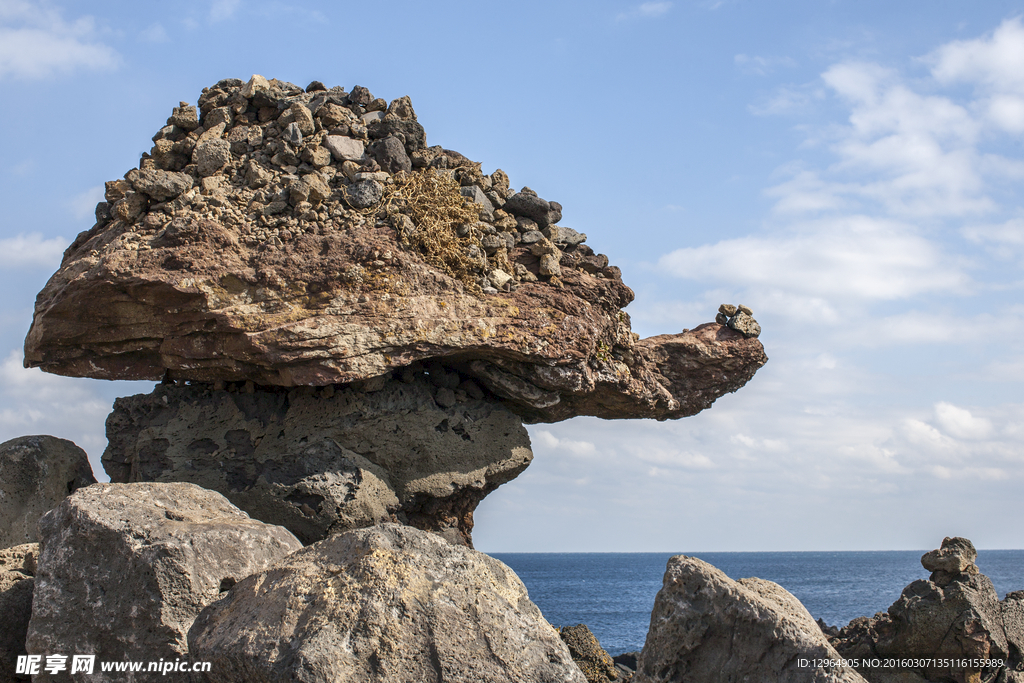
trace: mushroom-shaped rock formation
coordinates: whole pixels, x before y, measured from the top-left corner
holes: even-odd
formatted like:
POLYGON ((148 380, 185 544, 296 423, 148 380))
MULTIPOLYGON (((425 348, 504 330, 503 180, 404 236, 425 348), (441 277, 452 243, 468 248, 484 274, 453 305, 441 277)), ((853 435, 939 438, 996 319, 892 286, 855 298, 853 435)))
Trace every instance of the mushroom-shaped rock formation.
POLYGON ((164 379, 288 386, 322 386, 368 380, 434 362, 475 380, 528 422, 552 422, 575 416, 670 419, 695 414, 746 383, 767 359, 754 333, 711 322, 681 333, 639 340, 622 309, 634 298, 615 267, 584 243, 587 236, 560 224, 562 207, 527 188, 514 192, 504 171, 483 175, 480 164, 439 146, 429 147, 408 96, 387 103, 358 86, 350 93, 315 83, 306 89, 255 75, 248 83, 230 78, 204 90, 196 108, 183 102, 154 137, 154 148, 122 179, 109 182, 93 228, 78 235, 39 297, 25 347, 25 364, 58 374, 110 379, 164 379))

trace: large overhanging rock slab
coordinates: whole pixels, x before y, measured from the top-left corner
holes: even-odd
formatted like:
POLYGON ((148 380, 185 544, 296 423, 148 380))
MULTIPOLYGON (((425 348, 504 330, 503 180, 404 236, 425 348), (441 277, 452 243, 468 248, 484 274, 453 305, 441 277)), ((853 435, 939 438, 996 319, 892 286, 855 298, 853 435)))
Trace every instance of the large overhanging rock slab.
POLYGON ((462 546, 449 544, 438 536, 402 525, 387 524, 337 535, 293 554, 265 571, 239 582, 225 598, 211 605, 198 616, 188 636, 191 659, 211 662, 211 674, 201 674, 194 680, 230 683, 301 681, 305 683, 359 681, 370 683, 447 683, 586 683, 555 629, 546 622, 517 576, 501 562, 462 546))
POLYGON ((107 422, 108 447, 102 458, 111 481, 187 481, 219 492, 256 519, 288 528, 307 544, 333 533, 395 520, 446 535, 451 541, 470 545, 474 508, 488 493, 522 473, 532 460, 529 436, 520 418, 499 404, 483 399, 482 389, 437 366, 430 374, 406 372, 407 382, 395 380, 339 389, 314 387, 255 389, 160 385, 152 393, 117 399, 107 422))
POLYGON ((322 386, 365 380, 435 359, 476 377, 528 421, 557 421, 581 414, 612 418, 675 418, 693 414, 747 382, 766 359, 753 318, 703 325, 690 332, 638 340, 623 309, 634 298, 616 267, 586 244, 584 234, 560 224, 562 207, 526 188, 516 193, 501 170, 485 175, 478 164, 453 151, 430 146, 407 97, 385 104, 337 89, 304 91, 290 84, 255 77, 249 84, 230 78, 203 92, 198 107, 178 106, 137 168, 107 185, 106 201, 97 206, 97 224, 77 237, 37 299, 34 320, 25 344, 25 364, 60 374, 98 378, 251 381, 259 385, 322 386))
POLYGON ((734 581, 713 566, 696 558, 679 555, 669 559, 662 589, 657 594, 645 645, 639 659, 634 683, 675 683, 681 681, 724 683, 735 681, 771 681, 777 683, 867 683, 854 669, 828 665, 840 659, 810 614, 794 596, 777 584, 757 578, 734 581))

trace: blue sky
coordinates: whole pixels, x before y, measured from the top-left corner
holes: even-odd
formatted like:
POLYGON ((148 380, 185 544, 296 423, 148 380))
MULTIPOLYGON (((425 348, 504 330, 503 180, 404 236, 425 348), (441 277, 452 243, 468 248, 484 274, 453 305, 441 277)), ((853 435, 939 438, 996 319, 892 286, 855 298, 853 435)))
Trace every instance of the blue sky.
POLYGON ((1024 396, 1024 308, 1019 297, 1024 283, 1024 1, 753 1, 441 3, 329 3, 233 0, 174 4, 0 0, 0 304, 0 440, 38 432, 71 438, 89 451, 99 475, 105 417, 115 396, 148 391, 152 385, 63 378, 21 368, 21 347, 35 297, 75 234, 86 229, 103 184, 132 168, 172 109, 222 78, 260 74, 302 84, 363 85, 387 100, 409 94, 431 143, 454 149, 564 205, 563 224, 586 233, 593 249, 608 254, 638 295, 628 311, 642 336, 679 331, 712 319, 720 302, 745 303, 754 310, 770 360, 749 385, 698 416, 674 422, 578 420, 530 427, 536 458, 527 472, 486 499, 477 512, 476 546, 489 551, 648 551, 928 549, 947 535, 965 535, 984 548, 1024 548, 1024 396))

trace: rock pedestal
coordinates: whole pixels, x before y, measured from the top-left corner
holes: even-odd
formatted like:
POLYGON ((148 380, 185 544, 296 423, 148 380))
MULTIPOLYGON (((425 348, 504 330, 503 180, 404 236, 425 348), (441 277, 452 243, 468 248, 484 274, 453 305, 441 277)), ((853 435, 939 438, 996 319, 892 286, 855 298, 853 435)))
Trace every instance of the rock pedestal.
POLYGON ((256 519, 288 528, 307 544, 333 533, 393 520, 443 534, 453 542, 470 545, 474 509, 487 493, 521 473, 532 460, 529 438, 520 418, 496 402, 474 399, 458 388, 462 382, 454 372, 447 376, 456 389, 436 385, 437 368, 432 375, 408 373, 408 382, 390 380, 363 387, 285 389, 242 387, 218 391, 209 386, 158 386, 153 393, 118 399, 107 423, 109 445, 102 459, 112 481, 187 481, 219 492, 256 519))

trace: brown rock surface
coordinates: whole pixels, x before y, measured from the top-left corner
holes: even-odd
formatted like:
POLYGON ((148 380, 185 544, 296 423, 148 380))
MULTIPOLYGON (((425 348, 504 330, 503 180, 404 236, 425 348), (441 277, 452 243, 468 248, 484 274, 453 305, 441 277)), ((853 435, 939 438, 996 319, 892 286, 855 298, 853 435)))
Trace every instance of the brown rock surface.
POLYGON ((584 235, 552 224, 561 219, 562 207, 527 189, 515 194, 501 170, 488 175, 458 152, 426 145, 426 137, 407 98, 393 102, 381 119, 361 126, 354 119, 366 111, 362 88, 354 100, 340 88, 307 92, 290 84, 255 77, 248 85, 231 78, 203 91, 196 123, 195 108, 179 107, 140 166, 107 186, 107 201, 98 207, 99 222, 70 245, 59 270, 38 295, 33 324, 25 343, 25 364, 60 374, 110 379, 249 380, 262 385, 327 385, 370 379, 424 360, 439 359, 479 379, 528 421, 555 421, 574 416, 676 418, 698 413, 721 395, 741 387, 767 359, 759 341, 713 322, 688 332, 636 340, 623 309, 634 297, 616 268, 582 242, 584 235), (542 227, 551 235, 551 247, 538 257, 526 238, 542 227), (376 140, 371 149, 393 174, 383 171, 373 155, 351 153, 376 140), (413 170, 405 171, 401 145, 413 170))

